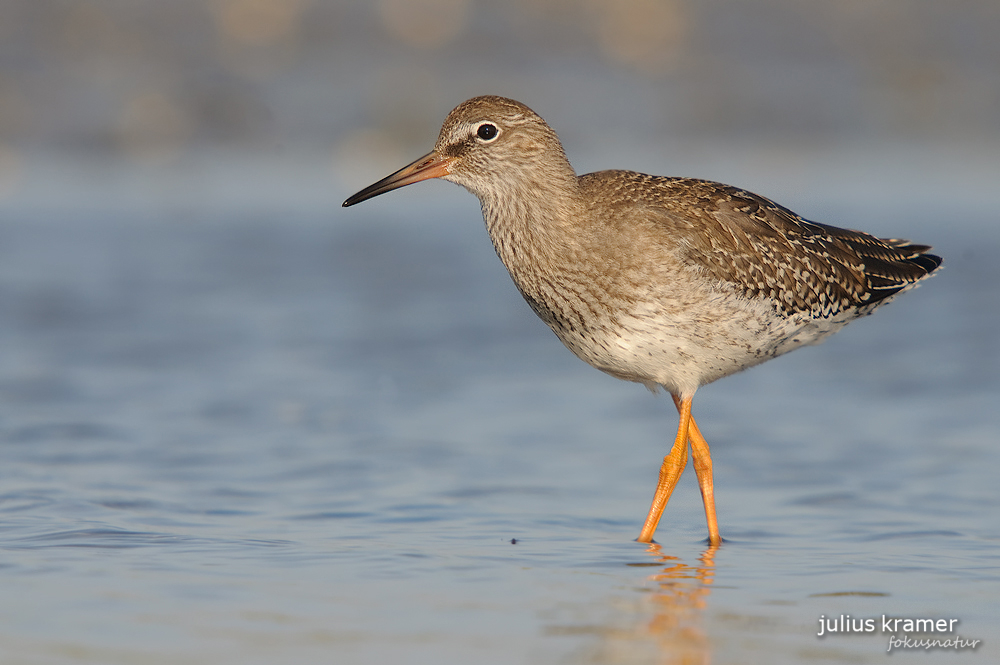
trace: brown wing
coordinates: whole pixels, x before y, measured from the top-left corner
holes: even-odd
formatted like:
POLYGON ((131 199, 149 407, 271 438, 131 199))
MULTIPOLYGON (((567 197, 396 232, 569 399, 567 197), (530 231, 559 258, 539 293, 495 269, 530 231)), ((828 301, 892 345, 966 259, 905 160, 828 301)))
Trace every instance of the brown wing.
POLYGON ((646 205, 661 209, 674 231, 673 238, 681 244, 683 259, 719 280, 734 284, 750 297, 769 297, 784 313, 809 312, 815 317, 827 317, 876 303, 923 279, 941 264, 941 258, 927 253, 930 247, 896 239, 880 239, 869 234, 810 222, 770 200, 738 188, 703 180, 661 177, 618 171, 623 194, 642 198, 646 205))

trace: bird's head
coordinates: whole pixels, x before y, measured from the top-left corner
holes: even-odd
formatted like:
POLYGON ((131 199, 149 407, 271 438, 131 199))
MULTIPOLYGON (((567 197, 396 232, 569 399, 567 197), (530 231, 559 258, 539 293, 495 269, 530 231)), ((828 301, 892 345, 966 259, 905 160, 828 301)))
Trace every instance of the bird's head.
POLYGON ((440 178, 461 185, 482 199, 496 196, 525 187, 574 175, 556 134, 543 120, 528 107, 516 101, 496 96, 483 96, 468 100, 451 111, 444 123, 434 148, 431 152, 347 199, 343 205, 350 206, 391 190, 431 178, 440 178))

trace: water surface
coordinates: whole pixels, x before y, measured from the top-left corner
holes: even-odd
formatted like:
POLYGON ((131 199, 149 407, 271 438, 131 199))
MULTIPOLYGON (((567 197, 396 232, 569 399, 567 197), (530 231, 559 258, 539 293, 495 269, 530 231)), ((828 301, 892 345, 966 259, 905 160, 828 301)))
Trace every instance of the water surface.
POLYGON ((993 636, 1000 614, 998 394, 996 228, 981 200, 954 204, 946 227, 932 204, 871 206, 864 188, 828 207, 819 198, 812 205, 876 231, 936 243, 947 264, 939 277, 817 348, 804 350, 699 391, 694 410, 713 450, 723 548, 707 549, 700 497, 690 470, 671 499, 653 547, 634 543, 676 422, 669 399, 601 375, 572 357, 523 304, 492 252, 473 198, 435 183, 342 212, 333 205, 254 211, 223 205, 151 210, 129 205, 9 206, 0 249, 0 397, 0 661, 14 663, 272 663, 276 662, 535 663, 713 663, 884 662, 888 634, 817 636, 820 616, 958 618, 958 635, 984 641, 976 650, 897 651, 895 660, 986 662, 997 657, 993 636))

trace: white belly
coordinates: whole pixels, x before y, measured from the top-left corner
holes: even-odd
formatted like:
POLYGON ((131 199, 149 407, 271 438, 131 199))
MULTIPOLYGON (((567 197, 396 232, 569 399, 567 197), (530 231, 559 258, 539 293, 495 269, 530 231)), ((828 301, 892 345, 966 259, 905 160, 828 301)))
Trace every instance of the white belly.
POLYGON ((644 383, 650 389, 660 386, 677 395, 693 395, 698 387, 760 363, 804 345, 818 343, 856 316, 814 320, 808 314, 782 318, 767 301, 715 293, 711 300, 702 300, 697 308, 680 306, 676 303, 638 303, 628 315, 602 321, 582 333, 554 330, 566 346, 579 357, 593 366, 617 378, 644 383))

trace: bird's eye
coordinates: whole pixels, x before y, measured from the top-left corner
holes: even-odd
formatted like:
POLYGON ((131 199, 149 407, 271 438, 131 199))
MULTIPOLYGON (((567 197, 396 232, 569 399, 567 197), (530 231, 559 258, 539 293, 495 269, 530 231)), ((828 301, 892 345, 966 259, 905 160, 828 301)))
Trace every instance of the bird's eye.
POLYGON ((494 125, 490 123, 482 123, 477 130, 477 136, 484 141, 492 141, 498 134, 498 128, 494 125))

